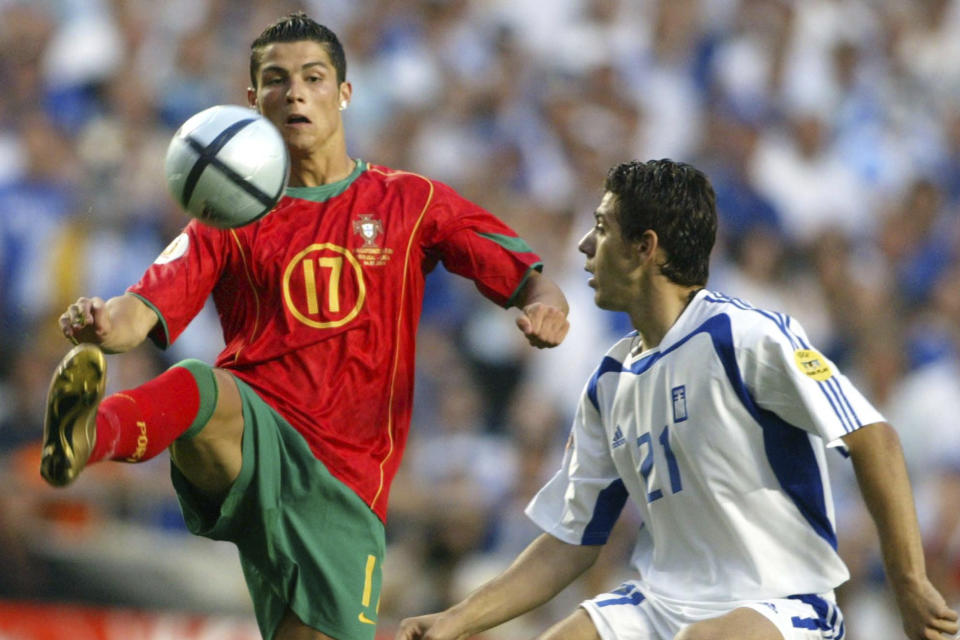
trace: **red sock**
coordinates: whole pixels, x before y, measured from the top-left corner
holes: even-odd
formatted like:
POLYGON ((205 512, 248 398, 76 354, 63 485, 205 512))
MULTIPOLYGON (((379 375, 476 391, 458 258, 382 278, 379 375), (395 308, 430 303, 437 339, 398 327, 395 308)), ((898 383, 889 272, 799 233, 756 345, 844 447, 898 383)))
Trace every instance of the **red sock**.
POLYGON ((99 406, 96 419, 97 438, 87 464, 106 459, 138 462, 150 459, 165 449, 175 440, 193 427, 200 429, 208 421, 216 404, 216 389, 212 371, 209 366, 197 367, 192 360, 189 366, 174 366, 156 378, 136 388, 114 394, 103 400, 99 406), (206 384, 199 384, 192 369, 197 369, 206 384))

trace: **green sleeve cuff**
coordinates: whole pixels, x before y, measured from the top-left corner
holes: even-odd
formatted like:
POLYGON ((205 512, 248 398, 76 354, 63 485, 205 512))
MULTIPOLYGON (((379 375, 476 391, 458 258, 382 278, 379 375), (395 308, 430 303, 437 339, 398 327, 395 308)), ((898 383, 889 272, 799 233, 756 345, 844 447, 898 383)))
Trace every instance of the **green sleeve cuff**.
POLYGON ((128 294, 134 296, 140 300, 156 313, 158 320, 158 325, 153 328, 148 335, 152 342, 158 347, 165 350, 170 344, 169 330, 165 318, 158 308, 149 300, 143 296, 137 293, 127 291, 128 294))
POLYGON ((516 306, 519 297, 530 276, 533 271, 542 272, 543 268, 543 262, 536 262, 527 269, 521 281, 517 286, 504 306, 508 308, 516 306))

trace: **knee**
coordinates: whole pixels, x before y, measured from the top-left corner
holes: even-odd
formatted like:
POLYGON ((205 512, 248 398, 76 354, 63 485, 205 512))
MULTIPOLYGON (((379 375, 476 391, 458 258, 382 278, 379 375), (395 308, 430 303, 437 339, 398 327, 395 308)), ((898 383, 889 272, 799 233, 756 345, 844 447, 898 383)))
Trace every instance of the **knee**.
POLYGON ((230 428, 230 423, 242 422, 242 403, 236 383, 229 373, 221 369, 217 369, 198 359, 187 359, 177 363, 172 367, 187 371, 195 382, 199 398, 199 406, 196 419, 187 432, 180 437, 185 440, 191 440, 210 424, 228 423, 226 428, 230 428))
POLYGON ((189 371, 199 382, 202 380, 212 380, 214 375, 214 369, 208 364, 200 360, 191 358, 180 361, 172 366, 184 368, 189 371))

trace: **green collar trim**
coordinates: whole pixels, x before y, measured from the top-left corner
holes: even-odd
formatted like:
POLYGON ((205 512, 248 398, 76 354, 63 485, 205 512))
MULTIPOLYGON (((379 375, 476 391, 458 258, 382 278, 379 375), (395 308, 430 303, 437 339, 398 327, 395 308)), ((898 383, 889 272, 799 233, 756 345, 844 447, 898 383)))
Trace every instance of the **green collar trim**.
POLYGON ((287 187, 285 194, 290 197, 307 200, 320 203, 328 200, 341 194, 348 189, 357 178, 367 169, 368 165, 362 159, 357 159, 355 168, 348 177, 336 182, 312 187, 287 187))

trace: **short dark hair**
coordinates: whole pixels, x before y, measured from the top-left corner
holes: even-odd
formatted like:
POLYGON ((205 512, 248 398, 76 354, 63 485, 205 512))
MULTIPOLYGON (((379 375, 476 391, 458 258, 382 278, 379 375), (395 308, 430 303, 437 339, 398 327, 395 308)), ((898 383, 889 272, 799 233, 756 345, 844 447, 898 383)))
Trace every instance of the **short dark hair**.
POLYGON ((301 11, 295 11, 281 18, 266 28, 251 45, 250 66, 251 83, 254 88, 258 87, 257 73, 262 62, 262 49, 270 44, 280 42, 294 42, 308 40, 317 42, 324 46, 336 71, 338 85, 346 80, 346 59, 343 47, 336 34, 328 28, 316 22, 301 11))
POLYGON ((604 188, 616 197, 615 214, 624 238, 630 241, 637 241, 646 230, 654 230, 668 258, 661 268, 663 274, 673 282, 687 286, 705 286, 709 275, 709 258, 716 238, 717 218, 714 190, 705 174, 691 165, 666 159, 644 162, 634 161, 621 164, 612 168, 607 175, 604 188))

